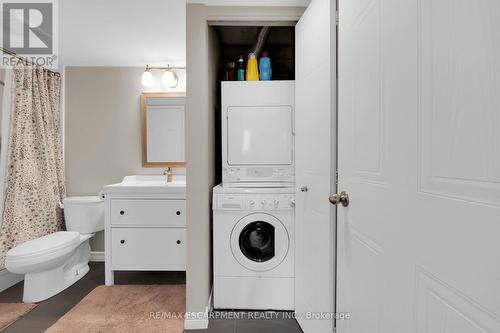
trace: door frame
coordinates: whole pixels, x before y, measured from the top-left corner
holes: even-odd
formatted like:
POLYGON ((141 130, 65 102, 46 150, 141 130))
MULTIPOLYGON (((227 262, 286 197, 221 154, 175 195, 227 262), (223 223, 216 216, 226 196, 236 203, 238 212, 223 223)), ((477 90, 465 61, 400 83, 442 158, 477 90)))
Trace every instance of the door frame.
MULTIPOLYGON (((338 72, 339 66, 339 0, 335 0, 335 42, 335 104, 335 109, 333 110, 335 118, 335 166, 334 185, 332 189, 332 193, 337 193, 339 190, 338 186, 339 182, 339 175, 338 171, 339 163, 338 164, 339 156, 339 80, 339 76, 338 72)), ((337 314, 338 290, 337 291, 338 283, 338 253, 338 213, 337 206, 335 206, 335 227, 334 268, 334 300, 333 298, 335 314, 337 314)), ((337 325, 337 317, 334 321, 334 328, 336 331, 337 325)))
POLYGON ((295 26, 307 7, 302 7, 250 6, 206 6, 206 21, 209 26, 264 26, 295 26))
MULTIPOLYGON (((208 26, 295 26, 307 8, 308 7, 272 7, 252 6, 248 7, 232 6, 206 6, 206 20, 208 26)), ((335 92, 332 96, 332 108, 331 113, 332 124, 330 141, 333 142, 331 155, 332 159, 331 179, 333 180, 331 187, 331 192, 336 194, 338 183, 338 86, 338 39, 339 35, 338 30, 338 9, 339 0, 335 0, 334 9, 335 41, 332 45, 331 53, 335 58, 332 64, 334 81, 331 83, 335 85, 335 92)), ((337 261, 338 263, 337 240, 338 235, 337 228, 337 207, 332 205, 330 214, 332 218, 331 222, 335 233, 333 237, 334 243, 330 249, 330 256, 333 263, 332 282, 333 295, 332 293, 333 313, 337 308, 337 261)), ((336 329, 336 319, 333 319, 333 329, 336 329)))
MULTIPOLYGON (((200 311, 204 312, 203 319, 188 317, 184 318, 185 330, 208 328, 208 312, 212 309, 211 292, 213 284, 211 269, 204 269, 212 266, 212 258, 209 250, 203 257, 190 255, 190 253, 198 253, 200 245, 204 248, 211 248, 211 234, 205 227, 191 226, 189 216, 195 216, 210 225, 212 217, 212 212, 206 211, 200 212, 190 206, 188 198, 187 214, 188 214, 186 258, 186 290, 187 306, 186 311, 196 313, 200 311), (197 242, 188 241, 195 236, 197 242)), ((253 25, 286 26, 294 26, 307 7, 253 6, 208 6, 204 4, 188 3, 186 7, 187 27, 186 36, 195 38, 197 45, 208 45, 208 36, 204 33, 197 31, 195 36, 189 35, 191 27, 226 25, 243 26, 253 25)), ((196 196, 195 202, 205 203, 211 199, 215 179, 210 178, 209 183, 192 180, 188 170, 187 195, 196 196), (200 188, 205 190, 199 192, 200 188)), ((190 69, 197 68, 202 71, 207 71, 206 61, 205 57, 189 56, 195 53, 188 42, 186 48, 187 78, 191 75, 199 76, 199 72, 190 69)), ((213 85, 206 85, 202 87, 198 85, 194 89, 187 86, 186 97, 186 115, 193 104, 189 96, 202 96, 205 100, 211 98, 213 85)), ((201 156, 195 161, 209 167, 215 167, 216 163, 211 156, 201 156)), ((215 123, 206 123, 202 129, 204 133, 214 134, 215 123)), ((202 108, 203 117, 209 118, 213 115, 208 108, 202 108)), ((189 142, 186 142, 186 161, 189 162, 189 142)), ((188 118, 185 126, 190 126, 188 118)), ((206 54, 206 50, 201 50, 206 54)), ((205 74, 201 76, 205 78, 205 74)))

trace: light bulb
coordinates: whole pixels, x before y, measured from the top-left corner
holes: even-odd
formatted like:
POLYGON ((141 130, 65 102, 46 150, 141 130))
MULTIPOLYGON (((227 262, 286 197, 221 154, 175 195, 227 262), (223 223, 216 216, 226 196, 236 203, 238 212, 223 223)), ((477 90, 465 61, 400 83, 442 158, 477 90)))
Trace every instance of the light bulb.
POLYGON ((146 87, 150 87, 154 86, 154 79, 152 74, 150 70, 148 69, 146 69, 143 73, 141 79, 141 84, 146 87))
POLYGON ((177 86, 178 82, 178 78, 175 72, 171 71, 172 70, 167 69, 164 73, 162 81, 163 85, 167 86, 171 88, 175 88, 177 86))

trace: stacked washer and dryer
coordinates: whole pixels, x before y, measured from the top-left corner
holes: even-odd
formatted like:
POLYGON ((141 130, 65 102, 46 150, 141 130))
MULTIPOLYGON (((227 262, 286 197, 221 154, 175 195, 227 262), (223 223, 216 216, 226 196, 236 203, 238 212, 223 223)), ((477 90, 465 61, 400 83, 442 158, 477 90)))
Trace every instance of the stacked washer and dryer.
POLYGON ((294 81, 230 81, 222 83, 222 184, 213 188, 213 205, 214 289, 213 300, 215 309, 280 310, 294 310, 294 107, 294 81))

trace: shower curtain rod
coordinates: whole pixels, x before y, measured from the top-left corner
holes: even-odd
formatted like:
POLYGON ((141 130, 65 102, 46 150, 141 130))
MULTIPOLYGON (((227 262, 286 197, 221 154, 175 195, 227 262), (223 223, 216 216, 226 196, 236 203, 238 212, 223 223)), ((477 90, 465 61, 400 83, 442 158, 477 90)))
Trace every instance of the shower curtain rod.
POLYGON ((18 59, 22 61, 30 64, 35 66, 42 67, 43 69, 48 71, 56 75, 60 75, 60 73, 55 71, 53 71, 37 64, 24 57, 22 57, 18 55, 14 52, 9 50, 2 47, 0 47, 0 51, 3 53, 7 54, 18 59))

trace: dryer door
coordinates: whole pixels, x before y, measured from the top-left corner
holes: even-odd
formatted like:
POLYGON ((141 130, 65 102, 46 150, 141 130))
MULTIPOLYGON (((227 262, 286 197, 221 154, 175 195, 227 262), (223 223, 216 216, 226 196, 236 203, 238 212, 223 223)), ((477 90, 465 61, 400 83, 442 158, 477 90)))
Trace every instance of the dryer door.
POLYGON ((293 123, 292 116, 293 110, 291 106, 242 106, 237 107, 228 107, 227 112, 227 162, 230 166, 273 165, 292 165, 293 161, 293 123))
POLYGON ((260 213, 254 213, 246 216, 238 221, 231 233, 231 246, 232 254, 239 263, 246 268, 255 271, 268 271, 279 266, 286 256, 289 250, 290 239, 287 231, 282 222, 272 215, 260 213))

